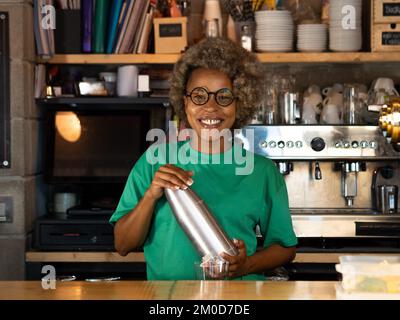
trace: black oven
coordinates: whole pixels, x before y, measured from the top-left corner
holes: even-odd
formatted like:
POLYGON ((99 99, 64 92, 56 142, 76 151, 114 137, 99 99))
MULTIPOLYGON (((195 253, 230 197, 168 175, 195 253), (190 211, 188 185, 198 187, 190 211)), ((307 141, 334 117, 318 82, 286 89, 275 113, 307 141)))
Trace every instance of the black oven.
POLYGON ((109 215, 115 208, 121 195, 128 176, 135 163, 153 141, 146 141, 146 134, 152 129, 160 129, 166 131, 168 122, 170 120, 171 110, 167 102, 159 99, 135 99, 109 98, 62 98, 46 99, 40 103, 45 109, 45 155, 43 171, 45 182, 48 187, 47 204, 47 211, 51 214, 54 207, 53 200, 55 193, 71 192, 79 194, 79 214, 89 212, 91 217, 105 213, 109 215))

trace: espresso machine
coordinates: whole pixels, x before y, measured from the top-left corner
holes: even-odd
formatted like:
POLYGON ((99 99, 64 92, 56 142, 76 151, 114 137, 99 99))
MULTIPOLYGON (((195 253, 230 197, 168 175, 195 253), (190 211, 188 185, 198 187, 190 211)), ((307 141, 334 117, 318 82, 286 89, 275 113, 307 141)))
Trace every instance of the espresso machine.
MULTIPOLYGON (((388 141, 378 126, 312 125, 251 125, 243 128, 237 137, 243 141, 248 150, 273 160, 280 170, 282 163, 291 164, 289 169, 283 170, 288 192, 294 230, 299 240, 313 239, 324 243, 324 249, 330 249, 326 245, 329 241, 337 246, 339 239, 356 240, 352 242, 347 241, 348 247, 341 250, 347 251, 362 239, 373 239, 396 238, 397 250, 400 250, 400 212, 380 212, 374 204, 375 194, 372 190, 372 179, 375 178, 375 184, 400 185, 400 151, 388 141), (383 167, 392 167, 391 174, 383 174, 386 170, 376 170, 383 167), (253 134, 247 134, 248 130, 253 130, 253 134)), ((387 246, 383 246, 382 251, 388 250, 387 246)), ((397 204, 398 194, 396 199, 392 198, 397 204)), ((363 250, 368 250, 365 244, 363 250)))

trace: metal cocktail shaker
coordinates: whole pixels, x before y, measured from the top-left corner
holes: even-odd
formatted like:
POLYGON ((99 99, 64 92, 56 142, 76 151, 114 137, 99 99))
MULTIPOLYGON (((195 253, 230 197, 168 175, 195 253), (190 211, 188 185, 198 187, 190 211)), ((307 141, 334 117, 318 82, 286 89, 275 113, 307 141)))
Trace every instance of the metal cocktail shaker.
POLYGON ((233 256, 238 254, 238 250, 223 231, 215 219, 207 206, 203 201, 193 190, 189 188, 185 190, 181 189, 175 190, 165 188, 165 194, 175 216, 178 222, 186 234, 192 242, 202 257, 206 255, 214 257, 218 256, 223 252, 233 256))

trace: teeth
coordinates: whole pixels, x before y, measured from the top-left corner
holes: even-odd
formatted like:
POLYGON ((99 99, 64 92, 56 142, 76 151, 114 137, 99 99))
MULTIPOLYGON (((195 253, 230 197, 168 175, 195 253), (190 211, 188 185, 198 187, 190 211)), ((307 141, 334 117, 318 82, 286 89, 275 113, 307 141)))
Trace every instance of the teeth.
POLYGON ((218 124, 222 121, 221 120, 213 119, 203 119, 200 121, 204 124, 209 125, 213 125, 218 124))

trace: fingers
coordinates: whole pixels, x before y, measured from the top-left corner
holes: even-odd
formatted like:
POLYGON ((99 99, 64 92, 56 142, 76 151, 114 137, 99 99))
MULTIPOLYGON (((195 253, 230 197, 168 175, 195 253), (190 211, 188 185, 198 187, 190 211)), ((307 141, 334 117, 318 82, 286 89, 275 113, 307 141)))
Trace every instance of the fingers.
POLYGON ((193 172, 184 170, 175 166, 167 164, 159 168, 155 175, 153 180, 153 184, 159 187, 166 188, 177 189, 181 188, 186 189, 193 183, 193 179, 191 178, 194 174, 193 172))
POLYGON ((245 249, 245 245, 243 240, 233 239, 233 242, 235 246, 240 250, 238 251, 245 249))
POLYGON ((166 165, 159 168, 159 172, 160 171, 168 173, 175 175, 188 185, 190 186, 193 182, 192 175, 193 177, 194 173, 193 171, 187 171, 173 165, 167 164, 166 165))
POLYGON ((235 256, 232 256, 224 252, 219 255, 224 259, 229 262, 229 277, 234 277, 240 274, 247 256, 246 248, 245 245, 244 241, 235 239, 233 239, 233 241, 234 245, 238 248, 239 254, 235 256))

